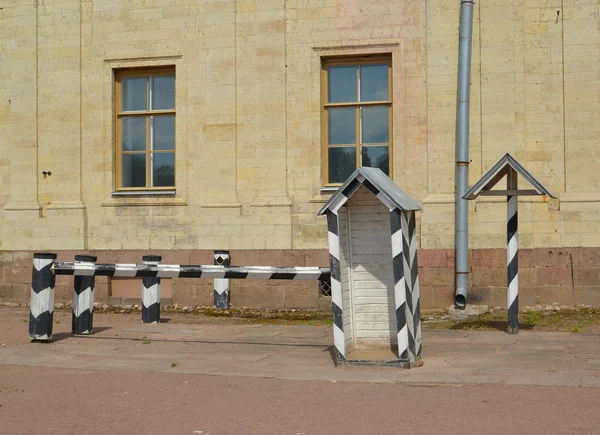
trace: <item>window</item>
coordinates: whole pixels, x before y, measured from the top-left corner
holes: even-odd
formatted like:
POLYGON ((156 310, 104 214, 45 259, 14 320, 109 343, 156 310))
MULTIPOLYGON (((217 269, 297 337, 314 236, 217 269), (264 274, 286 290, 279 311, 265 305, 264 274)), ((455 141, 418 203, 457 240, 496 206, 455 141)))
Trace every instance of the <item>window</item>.
POLYGON ((378 167, 389 176, 390 169, 392 109, 391 92, 391 62, 389 58, 375 57, 364 57, 360 59, 345 60, 333 59, 323 61, 323 180, 326 185, 334 185, 343 183, 357 167, 378 167))
POLYGON ((173 68, 142 69, 118 70, 116 80, 116 129, 117 133, 116 168, 117 190, 158 190, 175 187, 175 72, 173 68))

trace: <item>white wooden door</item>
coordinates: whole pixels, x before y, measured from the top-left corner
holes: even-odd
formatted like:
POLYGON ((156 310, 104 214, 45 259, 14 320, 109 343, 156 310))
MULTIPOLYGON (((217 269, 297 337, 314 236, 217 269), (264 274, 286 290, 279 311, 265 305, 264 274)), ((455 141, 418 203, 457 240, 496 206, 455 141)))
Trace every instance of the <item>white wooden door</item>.
POLYGON ((353 327, 354 343, 356 347, 389 346, 397 342, 391 242, 389 210, 373 195, 362 187, 351 200, 349 210, 349 235, 352 293, 353 327))

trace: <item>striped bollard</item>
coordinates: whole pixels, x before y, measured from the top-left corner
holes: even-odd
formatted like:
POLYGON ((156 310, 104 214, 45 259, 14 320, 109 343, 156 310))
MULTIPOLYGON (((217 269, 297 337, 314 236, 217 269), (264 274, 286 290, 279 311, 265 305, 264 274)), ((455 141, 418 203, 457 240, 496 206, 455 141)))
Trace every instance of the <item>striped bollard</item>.
POLYGON ((57 257, 55 253, 35 253, 33 257, 32 280, 32 286, 30 298, 29 337, 31 341, 48 341, 52 338, 55 285, 55 274, 50 270, 57 257))
MULTIPOLYGON (((214 278, 214 305, 216 309, 230 309, 230 280, 227 278, 214 278)), ((214 251, 214 265, 221 265, 226 267, 230 266, 230 256, 229 251, 221 250, 217 251, 214 251)))
MULTIPOLYGON (((160 278, 153 276, 146 276, 142 277, 142 323, 160 323, 160 278)), ((162 257, 149 255, 150 256, 143 256, 143 263, 146 265, 158 265, 160 262, 162 257)))
MULTIPOLYGON (((508 300, 507 304, 508 310, 508 334, 518 334, 519 330, 518 317, 518 293, 519 289, 518 278, 518 195, 507 196, 507 270, 508 300)), ((517 172, 511 168, 507 175, 507 190, 517 190, 517 172)))
POLYGON ((89 274, 76 276, 74 278, 73 306, 72 321, 72 334, 77 334, 86 335, 92 333, 93 323, 94 297, 95 284, 94 267, 98 257, 86 255, 75 255, 75 262, 84 265, 89 266, 89 274))

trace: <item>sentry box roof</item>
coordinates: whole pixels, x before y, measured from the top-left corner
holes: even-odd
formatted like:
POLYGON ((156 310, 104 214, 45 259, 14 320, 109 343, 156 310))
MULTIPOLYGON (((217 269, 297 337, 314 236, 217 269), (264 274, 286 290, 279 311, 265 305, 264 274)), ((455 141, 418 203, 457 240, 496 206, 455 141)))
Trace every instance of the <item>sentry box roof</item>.
POLYGON ((380 195, 384 196, 387 201, 404 211, 412 211, 419 210, 422 208, 399 187, 382 171, 378 168, 361 167, 355 170, 352 174, 336 192, 331 197, 318 213, 318 215, 322 215, 334 204, 338 204, 340 200, 347 201, 358 189, 361 184, 369 190, 376 196, 380 195))
POLYGON ((480 196, 498 196, 511 195, 515 196, 546 195, 552 198, 557 198, 540 183, 534 176, 508 153, 503 157, 476 183, 467 192, 462 199, 472 200, 480 196), (499 191, 490 190, 504 177, 512 170, 516 171, 524 180, 528 182, 533 189, 509 191, 505 190, 499 191))

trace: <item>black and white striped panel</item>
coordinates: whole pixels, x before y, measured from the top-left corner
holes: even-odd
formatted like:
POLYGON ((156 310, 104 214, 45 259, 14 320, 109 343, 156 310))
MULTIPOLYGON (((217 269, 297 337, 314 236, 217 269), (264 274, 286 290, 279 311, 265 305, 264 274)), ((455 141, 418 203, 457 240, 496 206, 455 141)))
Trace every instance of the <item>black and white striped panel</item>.
POLYGON ((519 290, 518 275, 518 196, 507 196, 507 262, 508 266, 507 270, 508 296, 508 333, 518 333, 519 326, 518 323, 518 294, 519 290))
POLYGON ((342 194, 338 196, 335 202, 330 205, 329 210, 337 212, 358 189, 361 185, 368 189, 371 192, 390 209, 396 208, 389 199, 376 187, 361 174, 359 174, 355 179, 351 181, 349 185, 341 192, 342 194))
POLYGON ((339 210, 358 189, 364 181, 364 177, 360 174, 356 179, 352 180, 349 185, 345 188, 337 198, 335 202, 330 205, 329 210, 333 211, 337 214, 339 210))
POLYGON ((390 211, 391 236, 394 282, 394 291, 396 310, 398 353, 399 359, 403 361, 410 361, 409 357, 408 318, 407 301, 405 287, 405 275, 402 234, 401 211, 398 207, 390 211))
MULTIPOLYGON (((214 306, 218 309, 230 309, 230 283, 229 279, 223 278, 215 278, 213 283, 214 289, 214 306)), ((214 251, 214 265, 221 265, 226 267, 230 266, 230 258, 229 251, 214 251)))
POLYGON ((81 255, 75 255, 75 264, 81 264, 87 267, 83 270, 87 273, 81 275, 75 276, 74 281, 73 301, 72 324, 72 334, 91 334, 93 326, 94 295, 95 285, 95 277, 92 269, 97 259, 95 256, 81 255))
POLYGON ((33 258, 32 279, 32 286, 30 300, 29 333, 30 340, 35 341, 46 341, 50 340, 52 336, 55 287, 55 276, 52 272, 52 266, 57 256, 55 253, 35 253, 33 258))
POLYGON ((333 329, 335 353, 336 360, 345 360, 345 345, 343 321, 343 310, 340 262, 339 220, 337 211, 327 210, 328 237, 329 254, 331 277, 330 275, 333 320, 333 329))
MULTIPOLYGON (((160 323, 160 278, 156 276, 142 276, 142 323, 160 323)), ((158 265, 161 260, 161 256, 150 256, 143 256, 144 265, 158 265)))
POLYGON ((420 301, 418 277, 418 271, 416 239, 416 220, 414 211, 403 211, 401 214, 402 218, 403 250, 404 257, 405 283, 407 306, 409 313, 407 317, 408 328, 409 354, 415 359, 410 361, 421 359, 422 341, 420 311, 420 301))
POLYGON ((132 277, 184 278, 211 278, 289 280, 327 280, 329 276, 329 268, 317 267, 282 267, 260 266, 228 266, 230 267, 211 265, 174 265, 160 264, 156 265, 146 264, 97 264, 93 266, 67 262, 56 262, 53 266, 54 273, 58 275, 85 275, 91 273, 97 276, 132 277))

